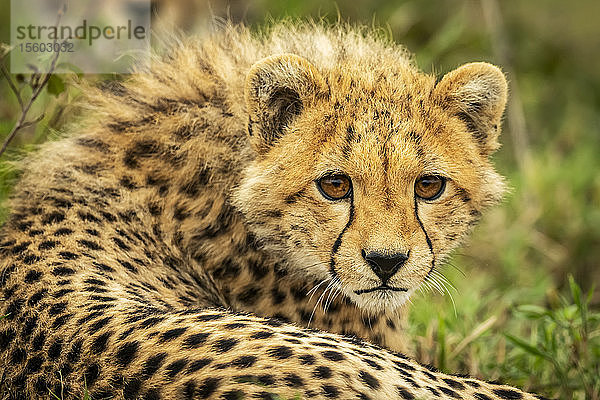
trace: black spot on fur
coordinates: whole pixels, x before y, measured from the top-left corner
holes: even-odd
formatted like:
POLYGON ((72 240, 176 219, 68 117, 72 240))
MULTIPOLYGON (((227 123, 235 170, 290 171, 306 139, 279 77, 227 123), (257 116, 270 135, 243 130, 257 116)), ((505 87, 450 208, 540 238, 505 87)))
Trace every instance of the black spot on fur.
POLYGON ((135 357, 139 347, 139 342, 133 341, 124 344, 120 346, 116 354, 116 360, 119 365, 123 367, 127 366, 128 364, 132 362, 135 357))
POLYGON ((234 322, 236 323, 231 323, 224 325, 224 328, 227 329, 236 329, 243 328, 247 326, 247 324, 239 322, 234 322))
POLYGON ((16 317, 20 315, 22 308, 25 302, 23 299, 17 299, 10 303, 6 309, 6 313, 4 317, 7 320, 12 320, 16 318, 16 317))
POLYGON ((63 213, 56 211, 46 215, 42 218, 42 224, 44 225, 55 224, 61 222, 65 219, 65 215, 63 213))
POLYGON ((74 291, 73 289, 65 288, 64 288, 52 293, 52 297, 56 298, 60 298, 70 293, 73 293, 74 291))
POLYGON ((23 242, 13 247, 11 251, 14 255, 22 254, 29 246, 32 243, 28 241, 24 242, 23 242))
POLYGON ((231 362, 232 365, 239 368, 248 368, 252 366, 257 361, 257 357, 250 355, 246 355, 237 358, 231 362))
POLYGON ((56 315, 60 314, 65 311, 66 308, 68 303, 65 301, 57 303, 56 303, 51 306, 49 310, 49 314, 52 315, 56 315))
POLYGON ((341 361, 345 359, 345 357, 342 353, 329 350, 331 351, 325 351, 322 353, 321 353, 323 357, 331 361, 341 361))
POLYGON ((261 292, 259 288, 251 284, 251 285, 246 286, 242 291, 237 297, 238 300, 243 304, 247 305, 251 305, 255 303, 259 296, 261 292))
POLYGON ((140 328, 144 329, 155 326, 157 324, 163 321, 164 319, 164 317, 151 317, 141 322, 139 326, 140 328))
POLYGON ((16 333, 14 329, 13 328, 9 328, 3 331, 0 331, 0 350, 5 350, 13 339, 16 337, 16 333))
POLYGON ((103 248, 98 244, 88 240, 82 239, 77 241, 79 242, 79 243, 88 249, 93 250, 102 250, 103 248))
POLYGON ((167 356, 167 353, 159 353, 152 356, 145 362, 143 366, 142 373, 145 377, 151 377, 161 367, 163 362, 167 356))
POLYGON ((26 357, 26 353, 24 349, 20 348, 15 348, 12 353, 10 358, 10 362, 13 364, 22 364, 26 357))
POLYGON ((448 396, 451 396, 449 397, 460 399, 461 397, 459 394, 452 390, 448 388, 442 386, 438 386, 438 390, 439 390, 448 396))
POLYGON ((71 314, 63 314, 55 319, 52 323, 51 328, 55 330, 61 327, 73 317, 73 315, 71 314))
POLYGON ((43 357, 39 355, 38 355, 29 359, 26 365, 25 370, 27 374, 33 374, 39 371, 44 361, 43 357))
POLYGON ((453 379, 447 378, 443 378, 445 379, 442 379, 447 385, 454 389, 462 390, 465 389, 465 386, 460 382, 453 379))
POLYGON ((5 286, 9 279, 12 273, 17 269, 17 265, 12 264, 4 269, 5 270, 0 271, 0 288, 5 286))
POLYGON ((303 195, 303 191, 299 191, 301 192, 294 193, 290 195, 288 195, 285 199, 286 204, 293 204, 297 202, 303 195))
POLYGON ((67 228, 58 228, 54 233, 55 236, 66 236, 72 234, 73 232, 71 229, 67 228))
POLYGON ((130 263, 130 262, 118 259, 116 261, 129 271, 135 273, 139 272, 137 271, 139 270, 130 263))
POLYGON ((173 340, 179 337, 185 333, 187 329, 187 328, 183 327, 181 328, 176 328, 168 330, 163 333, 160 338, 161 341, 168 341, 173 340))
POLYGON ((48 384, 45 378, 46 377, 41 376, 36 379, 34 385, 37 393, 41 395, 46 394, 46 393, 48 389, 48 384))
POLYGON ((284 302, 286 298, 286 294, 278 289, 277 287, 273 287, 271 291, 271 296, 273 304, 276 305, 280 304, 284 302))
POLYGON ((75 270, 71 269, 72 268, 65 267, 59 266, 61 267, 56 267, 52 272, 53 275, 58 276, 67 276, 71 275, 75 273, 75 270))
POLYGON ((65 251, 61 251, 63 252, 59 252, 59 256, 64 259, 67 260, 74 260, 80 257, 76 254, 71 252, 65 251))
POLYGON ((39 244, 38 249, 41 250, 46 250, 53 249, 58 243, 58 242, 51 240, 46 240, 39 244))
POLYGON ((220 339, 216 341, 213 345, 213 348, 217 351, 223 353, 223 352, 227 352, 233 348, 238 342, 238 340, 233 338, 228 338, 230 339, 220 339))
POLYGON ((220 378, 209 377, 211 378, 207 378, 199 385, 196 394, 202 399, 208 398, 218 389, 220 378))
POLYGON ((122 176, 119 181, 119 184, 123 187, 129 190, 134 190, 138 188, 137 184, 134 182, 132 177, 128 176, 122 176))
POLYGON ((242 390, 234 389, 236 390, 231 390, 224 393, 223 395, 223 399, 226 400, 240 400, 245 398, 245 394, 242 390))
POLYGON ((363 362, 364 362, 371 367, 377 370, 383 370, 383 367, 382 367, 374 361, 370 359, 364 359, 363 362))
POLYGON ((112 239, 115 244, 121 249, 125 251, 129 251, 130 249, 130 247, 126 244, 119 238, 115 237, 112 238, 112 239))
POLYGON ((80 340, 77 340, 73 343, 69 352, 67 355, 67 359, 71 362, 74 363, 78 361, 80 357, 83 343, 83 339, 78 339, 80 340))
POLYGON ((269 331, 260 331, 253 333, 251 336, 252 339, 266 339, 271 337, 275 334, 273 332, 269 331))
POLYGON ((38 256, 34 254, 28 254, 24 256, 22 260, 24 264, 29 265, 31 265, 41 260, 42 259, 38 256))
POLYGON ((358 376, 361 381, 363 382, 372 389, 377 389, 381 386, 380 385, 379 381, 372 375, 365 371, 360 371, 358 376))
POLYGON ((92 342, 91 349, 93 353, 98 354, 99 354, 103 353, 106 349, 107 343, 112 333, 113 332, 106 332, 96 337, 92 342))
POLYGON ((415 399, 414 395, 413 395, 405 388, 397 386, 396 388, 398 395, 399 393, 400 398, 407 400, 413 400, 415 399))
POLYGON ((502 399, 521 399, 523 398, 522 394, 514 390, 508 389, 493 389, 492 392, 496 395, 500 397, 502 399))
POLYGON ((423 370, 422 373, 424 374, 430 379, 435 382, 436 380, 437 382, 437 377, 429 372, 423 370))
POLYGON ((318 366, 313 372, 313 376, 319 379, 327 379, 331 377, 332 375, 332 371, 329 367, 325 366, 318 366))
POLYGON ((322 388, 325 397, 330 398, 336 398, 338 397, 340 393, 338 388, 334 386, 330 385, 323 385, 322 388))
POLYGON ((90 222, 98 224, 100 224, 103 222, 97 217, 89 212, 84 212, 80 211, 79 210, 78 215, 81 220, 85 222, 90 222))
POLYGON ((97 150, 104 153, 108 153, 110 149, 108 145, 99 139, 95 138, 87 137, 81 137, 76 140, 76 143, 81 146, 97 150))
MULTIPOLYGON (((105 220, 109 222, 114 222, 118 219, 114 215, 108 212, 104 211, 100 211, 100 213, 105 220)), ((89 233, 89 230, 88 231, 89 233)))
POLYGON ((159 400, 161 399, 159 390, 155 388, 150 388, 152 389, 147 390, 145 394, 144 394, 142 398, 145 400, 159 400))
POLYGON ((100 319, 92 324, 89 329, 89 332, 92 334, 98 331, 105 326, 111 321, 112 317, 109 316, 104 318, 100 319))
POLYGON ((189 217, 190 215, 189 211, 184 207, 183 206, 179 206, 175 208, 173 216, 176 220, 181 221, 189 217))
POLYGON ((209 358, 205 358, 197 360, 196 360, 191 363, 190 364, 186 373, 193 373, 201 369, 210 364, 213 360, 209 358))
POLYGON ((34 270, 32 270, 28 272, 25 277, 25 282, 29 284, 36 282, 40 279, 43 274, 42 272, 34 270))
POLYGON ((287 373, 283 378, 283 380, 288 386, 293 387, 300 387, 304 386, 304 382, 302 378, 296 374, 294 373, 287 373))
POLYGON ((208 333, 199 333, 191 335, 184 339, 183 343, 183 347, 186 348, 191 349, 200 347, 203 343, 205 343, 209 335, 208 333))
POLYGON ((62 348, 62 344, 61 339, 56 339, 50 346, 48 349, 48 356, 51 360, 55 361, 60 357, 62 348))
POLYGON ((171 363, 165 368, 167 372, 167 376, 172 379, 173 378, 187 365, 188 361, 185 359, 180 359, 171 363))
POLYGON ((100 375, 100 366, 96 363, 91 363, 86 369, 85 374, 84 372, 85 380, 86 384, 90 387, 94 385, 100 375))
POLYGON ((285 359, 290 358, 293 354, 293 352, 291 348, 286 346, 277 346, 268 350, 267 353, 272 357, 278 359, 285 359))
POLYGON ((203 187, 204 187, 209 183, 210 177, 210 169, 205 166, 198 169, 193 175, 191 179, 180 187, 179 192, 190 198, 194 198, 197 197, 203 187))
POLYGON ((30 317, 25 320, 25 324, 23 325, 23 329, 21 332, 23 339, 28 339, 31 334, 37 326, 37 318, 34 318, 30 317))
POLYGON ((478 382, 471 380, 465 380, 464 382, 468 384, 470 386, 474 388, 479 388, 481 386, 478 382))
POLYGON ((140 389, 141 389, 141 383, 139 379, 137 378, 130 378, 125 384, 123 389, 123 393, 124 399, 128 400, 132 400, 136 399, 140 389))
POLYGON ((405 380, 413 387, 419 389, 420 387, 421 386, 414 381, 414 380, 409 377, 405 377, 405 380))
POLYGON ((305 355, 301 355, 298 357, 303 365, 312 365, 316 362, 316 358, 311 354, 303 354, 305 355))
POLYGON ((141 140, 134 143, 125 151, 123 158, 123 163, 129 168, 133 169, 139 167, 139 163, 140 159, 144 159, 149 158, 154 156, 160 152, 160 145, 156 142, 152 140, 147 139, 141 140))

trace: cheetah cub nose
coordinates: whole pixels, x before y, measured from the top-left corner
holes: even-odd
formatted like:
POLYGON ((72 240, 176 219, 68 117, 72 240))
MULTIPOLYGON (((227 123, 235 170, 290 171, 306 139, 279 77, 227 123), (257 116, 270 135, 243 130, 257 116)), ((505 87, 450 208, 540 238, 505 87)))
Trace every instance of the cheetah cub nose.
POLYGON ((386 285, 388 280, 404 265, 408 258, 408 254, 401 253, 387 254, 375 251, 369 251, 368 253, 362 250, 362 255, 373 271, 382 281, 383 285, 386 285))

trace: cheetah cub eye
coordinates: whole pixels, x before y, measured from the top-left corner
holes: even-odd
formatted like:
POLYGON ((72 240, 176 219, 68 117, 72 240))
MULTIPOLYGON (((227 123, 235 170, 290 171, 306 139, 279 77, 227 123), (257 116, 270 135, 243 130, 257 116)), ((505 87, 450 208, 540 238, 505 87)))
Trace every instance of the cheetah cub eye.
POLYGON ((350 178, 343 174, 330 174, 332 175, 327 175, 321 178, 316 181, 317 187, 322 195, 329 200, 340 200, 349 197, 352 191, 352 186, 350 178))
POLYGON ((442 177, 432 175, 428 175, 420 178, 415 182, 415 192, 416 196, 422 199, 427 200, 434 200, 440 197, 444 191, 446 184, 446 179, 442 177))

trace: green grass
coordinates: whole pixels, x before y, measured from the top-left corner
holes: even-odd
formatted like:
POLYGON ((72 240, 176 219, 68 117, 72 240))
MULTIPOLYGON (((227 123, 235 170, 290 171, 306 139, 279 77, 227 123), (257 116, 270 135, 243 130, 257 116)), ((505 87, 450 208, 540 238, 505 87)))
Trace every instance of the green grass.
MULTIPOLYGON (((451 302, 437 297, 423 296, 415 301, 410 313, 409 324, 409 333, 412 349, 419 359, 450 373, 469 373, 490 380, 506 381, 555 398, 600 399, 600 311, 589 308, 593 290, 584 295, 571 276, 569 294, 557 296, 555 304, 529 303, 537 297, 525 288, 508 291, 495 289, 493 283, 481 277, 466 280, 463 276, 462 282, 457 281, 457 293, 452 294, 456 305, 456 315, 451 302)), ((545 296, 541 293, 538 300, 543 300, 545 296)), ((540 289, 547 285, 540 283, 540 289)))

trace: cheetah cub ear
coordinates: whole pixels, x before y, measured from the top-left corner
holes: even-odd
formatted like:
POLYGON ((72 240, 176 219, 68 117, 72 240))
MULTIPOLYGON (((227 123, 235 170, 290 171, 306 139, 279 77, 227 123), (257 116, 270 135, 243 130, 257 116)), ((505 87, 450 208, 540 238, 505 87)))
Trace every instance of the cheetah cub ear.
POLYGON ((465 122, 481 149, 483 155, 489 155, 499 147, 498 140, 501 118, 505 108, 508 91, 505 76, 498 67, 482 62, 466 64, 446 74, 436 87, 436 93, 442 106, 465 122))
POLYGON ((248 131, 251 143, 259 154, 265 152, 283 135, 290 124, 305 108, 328 94, 328 86, 319 71, 307 60, 294 54, 285 54, 268 57, 259 61, 252 66, 246 78, 245 97, 249 120, 248 131))

